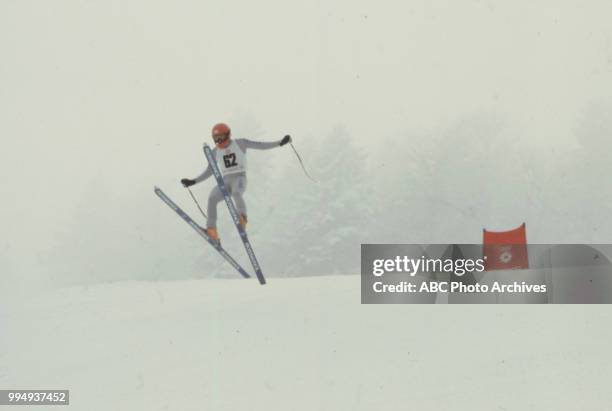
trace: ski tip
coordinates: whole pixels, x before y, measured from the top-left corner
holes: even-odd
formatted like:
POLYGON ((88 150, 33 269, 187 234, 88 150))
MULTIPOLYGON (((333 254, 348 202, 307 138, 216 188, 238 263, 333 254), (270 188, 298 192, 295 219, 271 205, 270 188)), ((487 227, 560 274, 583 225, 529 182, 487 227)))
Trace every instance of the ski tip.
POLYGON ((154 186, 154 191, 156 192, 160 190, 161 189, 157 186, 154 186))

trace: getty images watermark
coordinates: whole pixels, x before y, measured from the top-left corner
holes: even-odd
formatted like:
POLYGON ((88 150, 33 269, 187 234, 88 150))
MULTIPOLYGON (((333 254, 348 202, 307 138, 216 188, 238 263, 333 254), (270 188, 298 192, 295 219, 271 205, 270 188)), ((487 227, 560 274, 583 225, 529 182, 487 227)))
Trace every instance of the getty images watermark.
MULTIPOLYGON (((377 259, 372 262, 372 274, 376 277, 380 277, 387 273, 404 273, 410 277, 415 277, 419 273, 442 273, 451 274, 460 277, 468 273, 481 273, 485 271, 486 257, 475 259, 427 258, 423 256, 416 259, 405 256, 397 256, 393 259, 377 259)), ((373 282, 373 291, 379 293, 452 292, 468 293, 505 292, 546 292, 546 284, 530 284, 514 282, 506 285, 495 280, 491 286, 478 283, 471 284, 460 281, 434 281, 426 282, 400 281, 396 283, 386 284, 382 280, 373 282)))
POLYGON ((363 244, 361 251, 362 304, 414 303, 610 303, 612 294, 612 267, 607 256, 612 253, 612 245, 504 245, 484 247, 476 244, 447 245, 443 244, 427 245, 363 244))

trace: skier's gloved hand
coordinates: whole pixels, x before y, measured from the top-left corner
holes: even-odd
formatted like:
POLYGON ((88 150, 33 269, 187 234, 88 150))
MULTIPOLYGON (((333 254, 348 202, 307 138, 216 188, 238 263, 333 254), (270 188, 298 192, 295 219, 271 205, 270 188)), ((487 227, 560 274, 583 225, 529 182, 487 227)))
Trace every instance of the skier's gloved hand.
POLYGON ((184 187, 189 187, 197 183, 195 182, 197 181, 190 179, 186 178, 182 178, 184 179, 181 179, 181 183, 182 183, 184 187))
POLYGON ((281 141, 280 144, 280 146, 282 146, 286 144, 291 142, 292 140, 290 135, 285 135, 281 141))

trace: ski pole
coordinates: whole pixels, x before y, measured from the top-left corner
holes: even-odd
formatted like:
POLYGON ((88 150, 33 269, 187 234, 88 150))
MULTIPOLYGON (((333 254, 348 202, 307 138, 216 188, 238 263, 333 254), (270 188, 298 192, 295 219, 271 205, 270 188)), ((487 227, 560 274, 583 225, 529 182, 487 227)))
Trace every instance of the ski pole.
POLYGON ((204 217, 206 220, 207 218, 207 216, 203 211, 199 203, 195 197, 193 193, 189 187, 186 187, 188 190, 191 196, 191 197, 195 203, 201 213, 204 217))
POLYGON ((316 183, 318 183, 318 181, 311 177, 307 171, 304 165, 301 157, 293 145, 291 141, 289 143, 291 146, 295 154, 298 159, 303 170, 306 176, 312 181, 316 183))

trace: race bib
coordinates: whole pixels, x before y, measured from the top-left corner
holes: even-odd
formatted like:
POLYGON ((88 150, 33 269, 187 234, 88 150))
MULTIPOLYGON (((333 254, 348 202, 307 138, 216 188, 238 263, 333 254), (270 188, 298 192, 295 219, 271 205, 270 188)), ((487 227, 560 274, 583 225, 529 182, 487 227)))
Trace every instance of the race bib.
POLYGON ((235 141, 232 141, 225 149, 217 148, 217 163, 219 166, 220 170, 223 175, 246 172, 246 167, 247 163, 245 154, 235 141))

